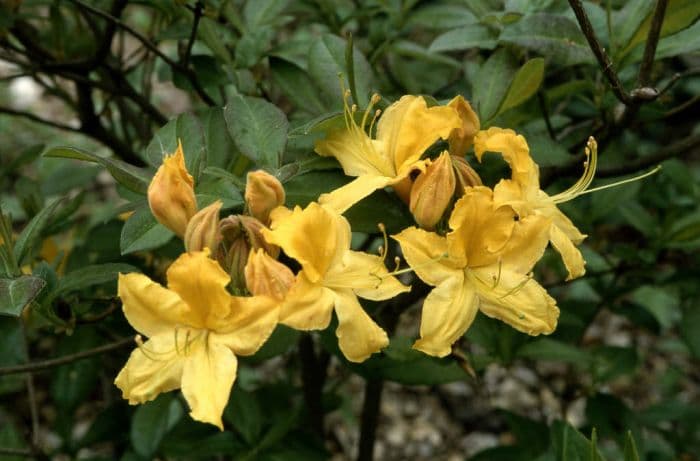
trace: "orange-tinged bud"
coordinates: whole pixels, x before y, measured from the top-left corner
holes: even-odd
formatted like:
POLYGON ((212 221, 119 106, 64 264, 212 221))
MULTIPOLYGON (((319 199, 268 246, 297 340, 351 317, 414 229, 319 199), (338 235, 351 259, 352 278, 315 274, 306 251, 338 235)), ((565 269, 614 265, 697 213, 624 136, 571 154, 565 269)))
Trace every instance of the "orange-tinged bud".
POLYGON ((285 200, 285 192, 281 183, 277 178, 262 170, 247 173, 247 180, 245 192, 245 200, 250 214, 265 224, 269 224, 269 216, 271 211, 275 208, 284 204, 285 200))
POLYGON ((217 259, 222 267, 230 274, 234 288, 241 291, 246 288, 244 271, 249 255, 252 250, 262 249, 276 259, 279 253, 279 247, 266 242, 261 231, 266 227, 255 218, 243 215, 231 215, 221 220, 219 227, 222 241, 218 248, 217 259))
POLYGON ((250 293, 254 295, 266 295, 278 300, 282 301, 294 282, 295 277, 292 271, 286 266, 270 256, 261 249, 251 251, 245 270, 245 275, 246 285, 250 293))
POLYGON ((193 178, 188 172, 185 165, 181 142, 178 142, 178 149, 171 155, 166 155, 163 160, 163 164, 159 167, 148 188, 148 200, 152 213, 158 221, 182 238, 185 233, 188 222, 197 211, 197 207, 193 184, 193 178))
POLYGON ((433 230, 451 203, 456 185, 456 180, 449 153, 445 151, 434 161, 417 177, 411 190, 410 201, 410 209, 417 223, 426 230, 433 230))
POLYGON ((208 247, 212 252, 216 250, 221 239, 219 228, 219 213, 222 206, 222 202, 218 200, 198 212, 190 219, 185 232, 184 241, 185 247, 188 252, 195 251, 201 251, 208 247))
POLYGON ((450 153, 454 155, 463 156, 473 143, 473 138, 480 128, 480 123, 477 115, 473 110, 468 102, 460 95, 451 100, 448 105, 456 110, 462 121, 462 127, 453 130, 448 139, 450 153))
POLYGON ((463 195, 464 188, 483 185, 480 177, 478 174, 463 157, 452 155, 451 159, 458 185, 457 191, 459 196, 463 195))

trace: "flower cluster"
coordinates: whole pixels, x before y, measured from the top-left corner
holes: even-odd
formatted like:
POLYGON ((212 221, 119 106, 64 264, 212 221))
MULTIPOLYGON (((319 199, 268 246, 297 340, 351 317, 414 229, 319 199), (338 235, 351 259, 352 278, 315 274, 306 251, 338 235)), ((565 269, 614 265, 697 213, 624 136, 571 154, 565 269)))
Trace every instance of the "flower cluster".
POLYGON ((424 97, 406 95, 382 111, 373 109, 381 100, 376 95, 362 113, 345 96, 344 125, 329 132, 314 148, 319 155, 336 157, 346 174, 356 179, 304 207, 285 208, 285 189, 274 176, 261 170, 248 173, 243 214, 221 217, 221 201, 198 210, 192 177, 187 171, 181 146, 164 160, 148 188, 148 201, 157 220, 183 239, 186 251, 167 269, 167 289, 141 274, 120 275, 118 292, 128 321, 147 341, 137 337, 137 346, 115 382, 130 403, 143 403, 164 392, 180 388, 195 419, 222 427, 221 417, 236 375, 237 356, 253 354, 263 345, 278 323, 303 331, 327 329, 335 312, 338 346, 347 360, 360 363, 389 344, 388 335, 365 311, 357 298, 382 301, 411 290, 396 277, 410 271, 433 288, 423 302, 419 337, 413 347, 437 358, 449 355, 453 344, 467 331, 479 311, 530 335, 547 334, 555 330, 559 313, 556 302, 533 277, 532 269, 550 243, 560 253, 570 280, 584 274, 584 260, 577 246, 585 237, 556 206, 587 191, 596 169, 596 143, 591 137, 586 148, 588 159, 583 177, 570 190, 551 196, 540 189, 538 167, 531 157, 525 138, 509 129, 493 128, 481 130, 477 115, 460 95, 445 105, 429 105, 424 97), (390 186, 412 213, 417 224, 393 235, 409 268, 390 272, 385 265, 386 245, 379 256, 351 249, 351 227, 342 213, 373 192, 390 186), (466 155, 473 150, 473 161, 480 161, 487 152, 500 154, 510 167, 511 177, 501 179, 493 188, 486 187, 466 155))

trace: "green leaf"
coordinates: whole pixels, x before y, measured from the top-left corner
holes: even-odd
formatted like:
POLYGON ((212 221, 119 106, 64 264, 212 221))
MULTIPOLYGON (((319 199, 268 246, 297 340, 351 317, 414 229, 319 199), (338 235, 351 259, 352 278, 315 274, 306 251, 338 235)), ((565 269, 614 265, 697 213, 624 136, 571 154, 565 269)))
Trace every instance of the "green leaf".
POLYGON ((631 375, 636 369, 639 362, 639 358, 634 348, 610 346, 601 346, 594 349, 593 354, 594 362, 592 368, 592 372, 597 382, 602 383, 609 381, 621 375, 631 375))
POLYGON ((235 386, 230 397, 223 416, 226 422, 232 426, 243 438, 248 445, 255 446, 262 433, 263 421, 264 419, 262 410, 254 394, 241 389, 240 386, 235 386))
POLYGON ((39 244, 41 237, 41 232, 45 229, 58 206, 62 201, 62 199, 57 199, 45 207, 34 216, 25 227, 16 240, 13 251, 17 261, 20 266, 26 263, 34 248, 39 244))
MULTIPOLYGON (((60 366, 53 371, 51 386, 51 393, 53 400, 61 410, 70 414, 75 407, 86 400, 93 391, 99 381, 98 373, 103 366, 99 357, 93 356, 60 366)), ((56 355, 60 357, 99 346, 103 342, 102 335, 92 327, 76 328, 72 335, 62 337, 56 349, 56 355)))
POLYGON ((274 57, 269 57, 271 75, 274 82, 298 109, 312 115, 318 115, 327 111, 328 109, 320 97, 317 86, 314 84, 309 75, 305 70, 286 60, 274 57))
POLYGON ((225 169, 234 164, 237 158, 240 154, 231 138, 227 128, 226 122, 222 108, 211 108, 202 118, 206 133, 207 166, 201 172, 206 173, 207 168, 218 168, 225 169))
POLYGON ((243 16, 248 29, 252 30, 264 25, 272 24, 280 20, 280 16, 287 6, 289 0, 255 0, 246 2, 243 11, 243 16))
MULTIPOLYGON (((2 339, 0 342, 0 367, 10 366, 22 364, 28 361, 22 322, 22 319, 0 315, 0 336, 2 339)), ((0 376, 0 395, 21 391, 26 392, 26 375, 22 374, 0 376)))
POLYGON ((591 442, 571 425, 565 422, 559 421, 555 421, 551 426, 550 433, 552 446, 555 456, 556 461, 591 461, 592 455, 603 461, 604 459, 598 451, 591 448, 591 442))
POLYGON ((144 404, 138 407, 133 416, 130 434, 133 448, 139 455, 146 459, 153 459, 160 445, 163 438, 175 425, 180 420, 184 413, 180 403, 171 392, 170 394, 162 394, 153 401, 144 404))
POLYGON ((681 315, 678 296, 669 290, 662 287, 650 285, 646 285, 638 288, 631 294, 631 300, 636 304, 643 307, 650 313, 651 313, 663 329, 668 329, 676 325, 681 320, 681 315))
POLYGON ((56 147, 50 149, 44 153, 44 157, 67 158, 75 159, 99 164, 106 168, 115 180, 126 188, 134 192, 145 195, 152 175, 144 169, 136 167, 120 160, 103 157, 72 147, 56 147))
MULTIPOLYGON (((665 37, 682 30, 691 25, 700 15, 700 3, 695 0, 670 0, 667 5, 662 26, 660 33, 660 37, 665 37)), ((650 9, 649 13, 621 54, 625 54, 639 44, 645 42, 649 32, 653 15, 650 9)), ((640 8, 641 11, 645 11, 645 8, 640 8)))
POLYGON ((622 48, 626 48, 633 36, 644 20, 653 10, 655 2, 651 2, 647 0, 628 0, 621 10, 613 12, 612 30, 615 43, 622 48))
POLYGON ((499 39, 502 42, 515 44, 537 52, 553 63, 563 66, 570 66, 583 63, 593 63, 595 58, 577 24, 565 16, 545 13, 539 13, 526 16, 516 23, 505 27, 499 39))
POLYGON ((522 358, 527 358, 544 361, 551 361, 564 362, 586 366, 591 362, 592 358, 589 352, 583 350, 558 340, 550 338, 538 338, 521 347, 516 354, 522 358))
POLYGON ((238 95, 231 99, 224 110, 224 114, 231 138, 240 151, 254 162, 257 166, 262 167, 279 168, 286 143, 288 126, 288 122, 284 113, 274 105, 262 99, 238 95))
MULTIPOLYGON (((700 50, 700 20, 691 26, 677 33, 661 39, 658 44, 655 56, 656 60, 669 57, 677 56, 683 54, 695 52, 700 50)), ((643 53, 643 47, 640 46, 631 53, 629 59, 633 62, 641 60, 643 53)))
POLYGON ((684 309, 682 320, 680 324, 681 335, 691 352, 696 358, 700 358, 700 334, 697 333, 700 332, 700 310, 694 307, 689 309, 684 309))
POLYGON ((118 263, 107 263, 82 267, 67 274, 60 279, 57 287, 53 294, 55 297, 70 292, 84 289, 84 288, 108 282, 116 279, 119 273, 138 272, 137 268, 128 264, 118 263))
POLYGON ((430 45, 428 51, 433 52, 456 51, 474 48, 493 50, 496 46, 497 42, 495 34, 488 27, 480 25, 471 25, 447 31, 436 37, 430 45))
MULTIPOLYGON (((195 114, 185 113, 172 119, 155 133, 145 151, 146 160, 153 166, 161 166, 164 155, 170 155, 176 151, 178 144, 178 140, 182 142, 183 151, 185 159, 186 167, 197 183, 201 171, 207 163, 206 156, 204 130, 201 122, 195 114)), ((147 184, 151 182, 149 177, 147 184)))
POLYGON ((462 6, 453 4, 441 4, 437 5, 427 5, 420 8, 411 13, 407 20, 407 26, 419 26, 425 28, 437 30, 442 30, 471 25, 478 24, 478 19, 468 9, 462 6))
POLYGON ((497 113, 497 115, 506 111, 523 103, 536 93, 543 81, 545 62, 543 58, 534 58, 526 62, 516 73, 505 97, 497 113))
POLYGON ((625 440, 624 451, 624 461, 640 461, 640 459, 634 439, 631 431, 627 431, 625 440))
POLYGON ((488 121, 496 114, 507 92, 516 71, 513 57, 504 49, 500 49, 490 56, 488 60, 484 63, 478 73, 476 78, 473 83, 473 93, 474 105, 482 121, 488 121))
POLYGON ((155 248, 162 246, 170 240, 174 234, 170 230, 159 224, 153 216, 147 204, 144 204, 136 209, 123 226, 120 239, 120 250, 122 255, 155 248))
POLYGON ((26 306, 32 302, 46 285, 45 281, 39 277, 25 275, 15 279, 0 279, 0 314, 19 317, 26 306))
POLYGON ((658 223, 650 213, 636 201, 629 201, 619 205, 618 209, 623 218, 633 227, 643 235, 647 237, 655 235, 659 229, 658 223))
MULTIPOLYGON (((342 74, 345 88, 350 88, 347 79, 348 73, 345 62, 346 41, 334 35, 326 34, 315 40, 310 49, 308 57, 309 69, 307 70, 322 95, 325 107, 341 107, 344 99, 338 74, 342 74)), ((372 69, 366 59, 355 47, 353 53, 356 87, 359 101, 355 101, 361 109, 366 107, 369 101, 373 83, 373 74, 372 69)))
POLYGON ((300 331, 278 324, 273 332, 261 348, 253 355, 239 358, 242 362, 250 364, 257 364, 269 359, 285 353, 294 348, 300 334, 300 331))
POLYGON ((686 215, 673 222, 669 229, 665 232, 661 240, 666 248, 680 248, 689 250, 698 248, 700 245, 700 211, 686 215))

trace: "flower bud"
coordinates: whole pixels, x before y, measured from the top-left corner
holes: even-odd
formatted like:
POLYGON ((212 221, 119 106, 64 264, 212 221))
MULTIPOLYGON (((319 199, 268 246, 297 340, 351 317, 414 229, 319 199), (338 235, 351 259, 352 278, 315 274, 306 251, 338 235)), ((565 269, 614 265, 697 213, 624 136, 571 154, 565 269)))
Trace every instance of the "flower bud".
POLYGON ((478 117, 469 104, 460 94, 451 100, 448 105, 456 110, 462 121, 462 126, 453 130, 448 139, 450 153, 462 157, 473 143, 473 138, 480 128, 480 123, 478 117))
POLYGON ((250 215, 256 218, 264 224, 269 224, 269 213, 275 208, 284 204, 285 200, 285 192, 281 183, 277 178, 262 170, 247 173, 247 180, 245 192, 245 199, 250 215))
POLYGON ((198 211, 193 186, 193 179, 186 169, 181 143, 178 141, 178 149, 171 155, 166 155, 161 165, 154 176, 148 188, 148 200, 151 210, 157 221, 174 232, 182 238, 185 233, 189 220, 198 211))
POLYGON ((451 159, 458 185, 457 192, 459 196, 463 195, 464 189, 466 187, 470 187, 483 185, 479 175, 462 156, 451 155, 451 159))
POLYGON ((219 213, 222 206, 222 202, 218 200, 198 212, 190 219, 185 232, 184 241, 185 247, 188 252, 195 251, 201 251, 205 248, 209 248, 212 252, 216 251, 219 241, 221 240, 219 228, 219 213))
POLYGON ((245 267, 251 251, 261 248, 275 259, 279 253, 279 246, 268 244, 264 239, 262 231, 265 227, 262 223, 253 217, 242 215, 231 215, 221 220, 219 227, 221 240, 216 256, 220 264, 230 275, 234 288, 241 291, 246 288, 245 279, 245 267))
POLYGON ((261 249, 250 252, 249 258, 245 270, 245 278, 248 291, 255 296, 260 295, 267 295, 279 301, 282 301, 293 284, 295 279, 293 272, 286 266, 270 256, 261 249))
POLYGON ((433 230, 450 204, 456 187, 456 180, 449 153, 445 151, 434 161, 417 177, 411 190, 410 201, 410 209, 417 223, 426 230, 433 230))

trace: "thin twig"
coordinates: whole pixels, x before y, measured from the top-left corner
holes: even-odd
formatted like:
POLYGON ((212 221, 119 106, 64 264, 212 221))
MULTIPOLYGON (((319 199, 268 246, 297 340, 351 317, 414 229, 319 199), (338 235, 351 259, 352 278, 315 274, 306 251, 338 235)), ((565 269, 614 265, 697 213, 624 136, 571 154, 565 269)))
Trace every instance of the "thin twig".
POLYGON ((41 361, 20 365, 4 367, 0 368, 0 376, 29 372, 35 372, 53 368, 93 356, 120 349, 126 346, 134 344, 134 337, 124 338, 112 343, 95 348, 68 355, 58 358, 41 361))
POLYGON ((650 83, 650 77, 662 25, 665 16, 668 0, 658 0, 656 6, 649 32, 648 33, 643 56, 638 75, 637 83, 639 87, 647 87, 650 83))
POLYGON ((18 456, 23 457, 32 458, 36 457, 35 453, 28 449, 13 448, 5 447, 0 447, 0 455, 13 456, 18 456))
POLYGON ((193 23, 191 31, 186 50, 182 59, 182 63, 183 67, 188 68, 189 61, 194 43, 196 38, 198 26, 202 15, 203 5, 201 1, 197 1, 193 11, 194 16, 193 23))
POLYGON ((537 92, 537 97, 541 112, 545 122, 547 130, 549 135, 552 140, 556 141, 557 137, 550 120, 549 112, 543 92, 537 92))
POLYGON ((582 4, 580 0, 569 0, 569 3, 574 12, 581 29, 589 44, 604 74, 608 80, 616 97, 623 103, 627 105, 632 103, 632 98, 626 92, 618 76, 613 67, 612 61, 600 43, 596 36, 593 28, 582 4))
POLYGON ((38 123, 55 128, 68 131, 81 133, 81 129, 75 127, 39 117, 33 114, 26 112, 24 112, 5 107, 0 107, 0 113, 21 117, 32 121, 38 123))
POLYGON ((301 362, 301 371, 303 386, 303 392, 312 430, 323 439, 325 431, 324 428, 324 414, 322 404, 322 398, 323 388, 326 376, 326 367, 321 365, 314 349, 314 342, 312 336, 308 333, 303 333, 299 339, 299 355, 301 362))
POLYGON ((378 426, 381 398, 384 381, 380 379, 368 379, 365 386, 365 392, 360 425, 361 429, 358 450, 357 461, 372 461, 374 453, 374 446, 376 439, 376 430, 378 426))

